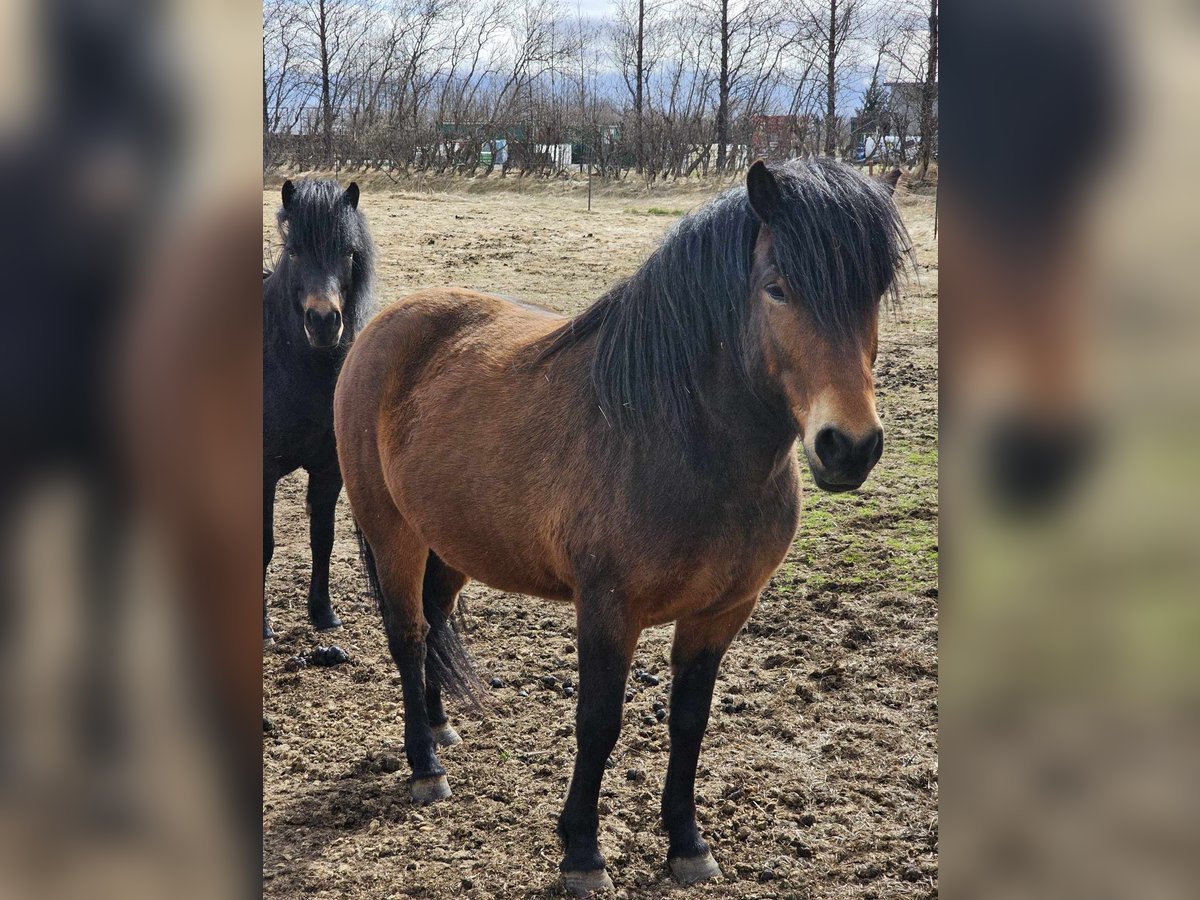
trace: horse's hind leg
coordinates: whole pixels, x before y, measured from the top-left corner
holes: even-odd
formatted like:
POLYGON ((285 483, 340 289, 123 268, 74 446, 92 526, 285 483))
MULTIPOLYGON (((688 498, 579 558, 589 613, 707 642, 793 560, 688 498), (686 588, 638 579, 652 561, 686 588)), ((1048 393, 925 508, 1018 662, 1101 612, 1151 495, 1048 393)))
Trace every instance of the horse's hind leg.
POLYGON ((676 624, 671 659, 673 673, 669 717, 670 755, 662 802, 662 817, 669 836, 668 862, 676 881, 689 884, 717 877, 722 873, 698 831, 694 797, 695 777, 702 739, 706 730, 717 672, 725 651, 755 606, 753 598, 717 616, 703 615, 681 618, 676 624))
POLYGON ((335 456, 330 458, 328 465, 310 472, 307 493, 307 498, 310 509, 310 542, 312 557, 312 572, 307 606, 309 621, 318 630, 327 630, 341 626, 342 622, 332 609, 329 588, 330 559, 333 547, 336 503, 342 487, 342 480, 335 456))
POLYGON ((461 739, 450 725, 442 701, 443 681, 452 675, 456 659, 451 655, 463 653, 451 622, 458 595, 469 579, 462 573, 448 566, 434 553, 430 552, 427 559, 423 588, 423 609, 429 628, 426 640, 426 708, 437 746, 448 747, 459 743, 461 739))
POLYGON ((422 609, 423 585, 428 549, 400 517, 394 512, 387 516, 387 523, 372 517, 370 533, 364 528, 366 564, 369 576, 378 588, 380 605, 389 648, 401 676, 405 717, 405 752, 412 770, 412 797, 416 803, 426 803, 449 796, 450 790, 444 769, 437 760, 434 738, 427 709, 425 671, 427 654, 426 637, 429 630, 422 609))

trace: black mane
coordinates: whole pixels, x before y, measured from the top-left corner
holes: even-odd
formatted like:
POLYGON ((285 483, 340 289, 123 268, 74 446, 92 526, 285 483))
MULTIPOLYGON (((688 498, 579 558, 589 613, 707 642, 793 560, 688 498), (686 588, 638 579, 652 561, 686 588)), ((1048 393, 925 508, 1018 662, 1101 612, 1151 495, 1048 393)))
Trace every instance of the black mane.
MULTIPOLYGON (((638 272, 614 288, 535 347, 535 365, 592 335, 596 338, 591 377, 600 408, 613 424, 682 428, 692 419, 700 393, 700 381, 716 347, 729 348, 734 369, 749 382, 750 349, 746 342, 752 254, 761 223, 751 208, 744 185, 727 191, 696 212, 680 220, 638 272)), ((853 333, 886 295, 895 298, 895 280, 908 250, 907 234, 887 189, 843 164, 825 159, 770 166, 783 197, 779 214, 771 224, 776 258, 795 295, 801 298, 819 329, 835 340, 853 333)))
POLYGON ((305 180, 295 181, 295 190, 286 210, 282 205, 277 212, 277 224, 282 246, 272 272, 264 271, 264 335, 268 342, 288 344, 303 340, 301 312, 290 302, 291 262, 288 251, 293 250, 329 271, 337 271, 347 254, 354 253, 350 287, 343 296, 344 333, 339 346, 343 353, 373 313, 374 246, 363 214, 345 202, 343 190, 335 180, 305 180))

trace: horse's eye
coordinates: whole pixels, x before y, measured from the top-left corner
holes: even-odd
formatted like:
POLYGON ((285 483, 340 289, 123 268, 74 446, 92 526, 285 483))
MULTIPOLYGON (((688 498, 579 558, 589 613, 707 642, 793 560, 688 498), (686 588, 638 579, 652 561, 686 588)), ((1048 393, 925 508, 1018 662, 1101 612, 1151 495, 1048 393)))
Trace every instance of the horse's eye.
POLYGON ((772 283, 766 286, 765 290, 768 295, 773 301, 781 303, 786 301, 786 298, 782 288, 778 283, 772 283))
POLYGON ((299 255, 296 249, 289 247, 286 251, 287 257, 291 260, 297 259, 299 255))

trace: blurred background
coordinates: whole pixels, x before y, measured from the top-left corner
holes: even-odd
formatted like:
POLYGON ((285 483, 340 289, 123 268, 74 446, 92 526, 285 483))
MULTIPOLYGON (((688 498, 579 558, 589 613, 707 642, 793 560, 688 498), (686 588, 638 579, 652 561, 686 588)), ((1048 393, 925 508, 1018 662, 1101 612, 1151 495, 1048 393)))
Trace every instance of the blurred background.
POLYGON ((941 560, 942 822, 947 828, 940 887, 953 897, 1193 897, 1198 882, 1198 670, 1200 666, 1200 516, 1196 435, 1200 424, 1200 315, 1195 260, 1200 228, 1195 179, 1200 121, 1200 6, 1171 0, 967 3, 948 6, 944 136, 949 160, 945 180, 940 328, 941 560))
POLYGON ((0 252, 5 264, 0 353, 0 865, 4 897, 227 897, 258 891, 260 796, 260 647, 255 620, 261 599, 259 448, 261 444, 259 252, 259 6, 230 0, 10 0, 0 4, 0 252))

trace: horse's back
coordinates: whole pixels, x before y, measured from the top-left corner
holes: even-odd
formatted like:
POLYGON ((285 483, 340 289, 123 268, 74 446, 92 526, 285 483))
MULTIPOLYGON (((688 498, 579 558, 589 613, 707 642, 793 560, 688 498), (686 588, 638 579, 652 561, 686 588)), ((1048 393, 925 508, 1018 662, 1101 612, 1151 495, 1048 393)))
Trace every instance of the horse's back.
POLYGON ((398 300, 376 316, 358 337, 345 364, 338 391, 346 396, 377 393, 387 385, 392 392, 417 389, 450 369, 474 365, 483 370, 512 365, 524 348, 558 325, 563 318, 548 310, 473 291, 449 288, 424 290, 398 300))
POLYGON ((401 337, 405 330, 416 329, 433 342, 425 344, 430 350, 456 338, 467 338, 482 333, 501 350, 513 348, 524 340, 531 340, 553 328, 565 318, 546 308, 520 300, 456 288, 441 288, 419 291, 397 301, 377 316, 364 332, 364 338, 369 332, 380 331, 393 340, 401 337))

